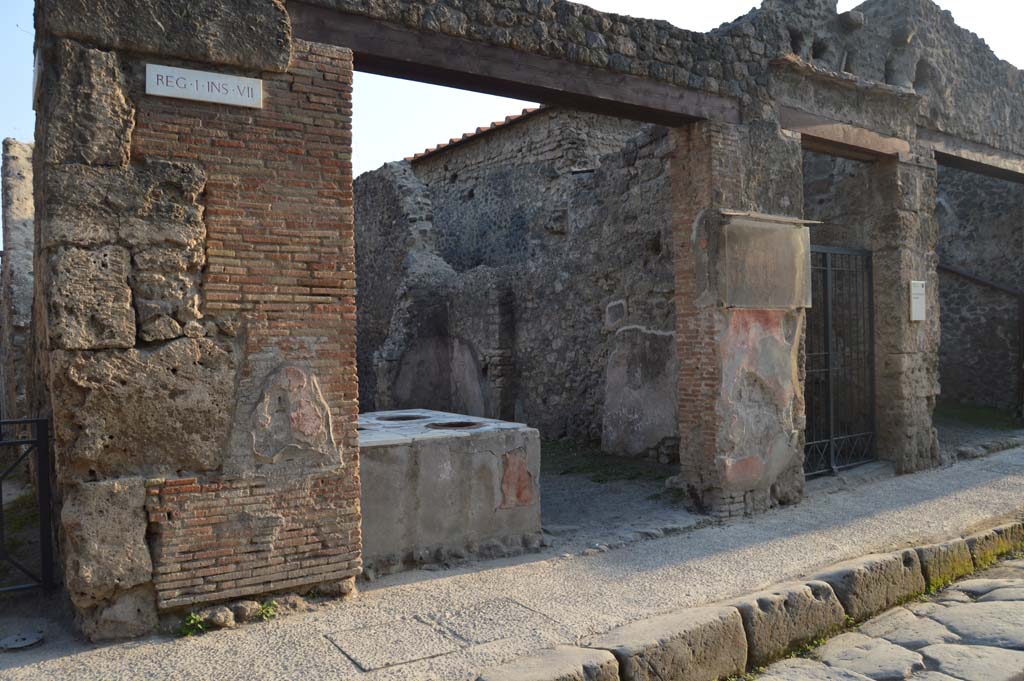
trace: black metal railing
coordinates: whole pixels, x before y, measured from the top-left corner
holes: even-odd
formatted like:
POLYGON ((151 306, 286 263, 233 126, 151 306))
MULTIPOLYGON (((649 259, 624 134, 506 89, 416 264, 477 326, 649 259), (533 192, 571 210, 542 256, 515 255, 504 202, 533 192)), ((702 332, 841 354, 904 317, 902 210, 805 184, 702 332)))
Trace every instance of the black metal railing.
POLYGON ((41 587, 49 591, 55 586, 52 522, 51 466, 50 457, 50 434, 49 421, 45 419, 0 420, 0 451, 14 450, 13 457, 4 457, 4 461, 11 461, 0 474, 0 562, 9 564, 30 581, 0 587, 0 593, 41 587), (38 518, 39 563, 36 570, 24 565, 11 548, 6 513, 7 503, 4 498, 3 483, 25 468, 33 474, 38 518))
POLYGON ((876 443, 875 428, 874 313, 871 252, 844 248, 812 247, 812 307, 807 316, 805 397, 806 409, 805 474, 809 477, 836 472, 874 460, 876 443))

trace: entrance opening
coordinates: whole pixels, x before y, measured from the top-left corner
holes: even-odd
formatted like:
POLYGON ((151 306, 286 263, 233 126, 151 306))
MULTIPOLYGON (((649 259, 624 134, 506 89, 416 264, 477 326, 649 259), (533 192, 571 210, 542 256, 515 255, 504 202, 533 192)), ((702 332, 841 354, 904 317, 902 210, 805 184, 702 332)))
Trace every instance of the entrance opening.
POLYGON ((876 459, 874 286, 870 245, 870 202, 864 199, 870 195, 870 164, 808 151, 804 154, 805 218, 823 223, 812 228, 812 308, 808 310, 805 346, 805 411, 806 415, 805 450, 805 473, 808 477, 835 473, 876 459))
POLYGON ((939 296, 941 312, 940 372, 941 396, 936 413, 942 451, 947 460, 1007 439, 1008 435, 1024 435, 1024 424, 1021 420, 1024 395, 1024 259, 1024 185, 949 167, 940 167, 936 213, 939 225, 939 296))
POLYGON ((812 307, 807 316, 805 401, 806 411, 805 474, 811 476, 836 472, 873 460, 875 452, 874 378, 873 371, 874 339, 872 297, 872 260, 870 251, 832 247, 812 246, 812 307))
MULTIPOLYGON (((446 434, 454 439, 450 450, 470 453, 446 464, 447 477, 427 475, 435 464, 425 456, 400 474, 418 482, 417 495, 433 482, 473 476, 466 488, 484 511, 463 514, 471 518, 518 508, 537 476, 543 525, 562 548, 638 540, 652 527, 682 527, 696 522, 676 493, 666 490, 665 479, 679 473, 678 377, 670 162, 674 137, 661 125, 564 107, 505 101, 516 108, 507 116, 481 118, 464 133, 452 129, 441 144, 421 143, 376 169, 365 167, 354 182, 357 269, 360 402, 364 412, 429 410, 437 416, 418 433, 411 423, 407 437, 439 446, 446 434), (497 451, 488 460, 474 456, 477 438, 492 450, 497 422, 514 422, 538 429, 542 440, 539 469, 526 446, 497 451), (502 498, 490 499, 491 489, 500 489, 502 498)), ((377 495, 375 486, 393 485, 402 462, 390 444, 404 434, 384 429, 365 435, 362 459, 364 527, 372 527, 397 505, 393 490, 377 495)), ((356 122, 375 94, 359 89, 368 78, 378 88, 392 82, 392 98, 403 94, 404 81, 362 74, 355 84, 356 122)), ((364 532, 367 560, 374 564, 375 538, 364 532)), ((355 155, 370 144, 356 125, 355 155)), ((454 91, 436 86, 415 85, 435 91, 432 99, 454 91)), ((370 416, 363 421, 381 424, 398 416, 370 416)), ((461 106, 471 106, 474 95, 459 92, 461 106)), ((455 517, 444 521, 458 535, 455 517)), ((405 451, 419 457, 415 445, 405 451)))

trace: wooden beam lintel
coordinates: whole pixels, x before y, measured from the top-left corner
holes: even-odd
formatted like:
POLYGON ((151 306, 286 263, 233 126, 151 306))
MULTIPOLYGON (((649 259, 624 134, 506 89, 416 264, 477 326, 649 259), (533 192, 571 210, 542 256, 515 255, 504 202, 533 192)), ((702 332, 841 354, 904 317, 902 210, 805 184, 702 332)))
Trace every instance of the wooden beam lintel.
POLYGON ((303 40, 353 49, 356 70, 548 104, 557 105, 665 125, 680 125, 698 120, 711 120, 735 124, 740 122, 739 102, 735 99, 688 89, 666 82, 464 39, 433 32, 418 31, 384 21, 293 1, 288 6, 294 35, 303 40))
POLYGON ((894 157, 911 151, 910 143, 902 139, 883 135, 868 129, 841 122, 794 108, 785 106, 780 108, 780 121, 783 128, 801 134, 804 148, 813 151, 863 161, 872 161, 884 157, 894 157))
POLYGON ((937 161, 942 165, 983 175, 1018 183, 1024 183, 1024 157, 1001 150, 957 138, 950 135, 919 127, 918 138, 921 144, 933 150, 937 161))

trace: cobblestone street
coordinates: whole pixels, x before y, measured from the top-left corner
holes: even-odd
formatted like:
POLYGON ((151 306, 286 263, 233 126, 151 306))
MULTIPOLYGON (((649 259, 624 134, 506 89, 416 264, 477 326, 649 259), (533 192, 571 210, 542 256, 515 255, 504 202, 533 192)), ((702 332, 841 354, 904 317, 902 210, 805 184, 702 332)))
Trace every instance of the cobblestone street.
POLYGON ((934 595, 891 610, 827 642, 805 658, 794 658, 770 666, 760 681, 992 681, 1021 681, 1024 677, 1024 560, 1009 561, 934 595))

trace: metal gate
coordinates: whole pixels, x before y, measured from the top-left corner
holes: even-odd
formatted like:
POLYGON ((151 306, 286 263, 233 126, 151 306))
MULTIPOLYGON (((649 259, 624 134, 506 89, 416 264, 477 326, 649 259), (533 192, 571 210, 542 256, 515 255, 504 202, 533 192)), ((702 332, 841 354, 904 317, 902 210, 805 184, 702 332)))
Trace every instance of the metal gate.
POLYGON ((875 397, 873 292, 871 252, 829 247, 812 247, 812 307, 807 314, 805 399, 807 420, 804 469, 807 476, 830 474, 873 460, 875 456, 875 397))
POLYGON ((38 587, 48 590, 55 586, 52 525, 52 507, 49 435, 49 422, 44 419, 0 421, 0 453, 5 464, 0 472, 0 567, 5 567, 0 576, 0 593, 38 587), (21 489, 15 500, 5 498, 5 486, 9 492, 15 488, 16 483, 30 487, 21 489), (34 541, 27 541, 26 534, 35 534, 34 541))

